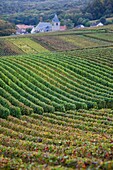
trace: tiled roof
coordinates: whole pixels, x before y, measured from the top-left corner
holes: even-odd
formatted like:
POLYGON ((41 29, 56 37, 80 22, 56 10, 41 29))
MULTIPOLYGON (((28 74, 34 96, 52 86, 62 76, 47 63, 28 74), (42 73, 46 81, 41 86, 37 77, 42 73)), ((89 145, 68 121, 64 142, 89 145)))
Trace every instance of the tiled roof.
POLYGON ((60 26, 60 30, 66 30, 67 28, 65 25, 64 26, 60 26))
POLYGON ((33 28, 33 26, 29 25, 19 24, 17 25, 16 25, 18 29, 24 29, 33 28))
POLYGON ((84 28, 84 25, 80 24, 82 25, 77 25, 76 28, 84 28))

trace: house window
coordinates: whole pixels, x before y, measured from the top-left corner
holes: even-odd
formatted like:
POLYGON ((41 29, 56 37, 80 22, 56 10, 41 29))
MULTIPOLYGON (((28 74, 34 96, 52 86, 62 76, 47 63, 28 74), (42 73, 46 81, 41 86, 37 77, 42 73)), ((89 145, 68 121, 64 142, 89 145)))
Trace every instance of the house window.
POLYGON ((56 23, 56 26, 58 26, 58 23, 56 23))

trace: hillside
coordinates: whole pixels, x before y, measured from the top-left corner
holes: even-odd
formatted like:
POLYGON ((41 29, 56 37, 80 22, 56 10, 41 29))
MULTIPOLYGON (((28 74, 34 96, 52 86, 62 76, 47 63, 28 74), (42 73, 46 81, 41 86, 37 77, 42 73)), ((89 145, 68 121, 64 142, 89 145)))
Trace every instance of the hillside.
POLYGON ((42 17, 44 21, 51 20, 53 17, 55 13, 57 13, 61 21, 62 18, 62 22, 67 21, 65 20, 74 18, 75 14, 80 12, 80 8, 86 5, 89 0, 67 0, 69 1, 61 0, 33 0, 29 1, 23 0, 24 1, 18 0, 5 0, 7 1, 1 0, 0 3, 0 14, 1 18, 2 18, 16 24, 20 23, 36 25, 39 22, 40 18, 41 17, 42 17))
POLYGON ((67 25, 68 28, 72 28, 77 25, 82 24, 86 26, 90 26, 90 21, 96 20, 100 20, 105 25, 113 23, 112 18, 111 20, 107 19, 113 17, 113 1, 111 0, 102 0, 104 1, 98 0, 66 0, 68 1, 62 0, 56 0, 58 1, 52 0, 28 0, 30 1, 25 0, 21 1, 22 0, 5 0, 7 1, 1 0, 0 3, 0 19, 2 19, 10 22, 15 24, 19 24, 36 25, 40 21, 51 21, 51 20, 56 12, 57 13, 62 25, 67 25))
POLYGON ((29 1, 25 0, 21 1, 22 0, 5 0, 7 1, 1 0, 0 3, 1 7, 0 14, 11 14, 32 11, 33 13, 32 9, 33 10, 36 10, 33 12, 35 12, 38 11, 42 13, 46 11, 52 10, 56 11, 55 10, 61 11, 59 10, 63 11, 68 10, 73 10, 75 7, 75 10, 81 6, 82 5, 88 2, 88 0, 78 1, 80 0, 69 0, 71 1, 67 0, 68 1, 62 0, 56 0, 58 1, 52 0, 27 0, 29 1), (2 7, 6 7, 7 8, 2 8, 2 7), (17 8, 14 7, 16 6, 17 8))
POLYGON ((113 108, 113 78, 112 73, 113 71, 112 58, 109 57, 113 55, 113 50, 109 48, 110 49, 92 49, 88 50, 71 52, 67 55, 61 53, 55 54, 48 52, 44 54, 34 55, 28 55, 15 57, 4 57, 0 58, 0 78, 0 87, 1 103, 3 106, 3 117, 4 115, 4 107, 8 109, 11 114, 13 114, 12 109, 14 106, 15 110, 15 115, 20 109, 20 114, 31 114, 32 112, 41 114, 44 112, 49 112, 71 110, 79 109, 102 108, 113 108))
POLYGON ((90 28, 78 29, 69 30, 64 32, 54 32, 38 34, 30 35, 32 34, 22 36, 18 36, 2 37, 0 39, 0 56, 5 56, 21 54, 34 54, 42 52, 47 52, 52 51, 50 52, 65 51, 73 51, 79 49, 97 48, 102 47, 102 48, 107 47, 112 47, 113 43, 113 35, 112 33, 113 29, 113 25, 109 25, 107 26, 90 28))
POLYGON ((105 170, 113 170, 113 25, 83 29, 75 29, 62 32, 54 32, 31 35, 11 36, 0 37, 0 170, 17 170, 21 169, 26 170, 33 170, 37 169, 42 170, 86 170, 90 169, 105 170))
POLYGON ((89 169, 100 169, 111 170, 113 167, 113 123, 113 106, 113 57, 113 48, 104 49, 98 48, 100 49, 91 49, 72 51, 67 54, 59 53, 55 54, 51 53, 47 53, 31 55, 3 57, 0 58, 0 137, 0 165, 2 169, 13 169, 17 170, 21 168, 25 169, 29 168, 30 170, 35 169, 59 170, 89 169))
POLYGON ((7 120, 3 119, 0 119, 0 154, 2 155, 0 158, 0 163, 1 169, 14 169, 16 170, 21 169, 25 169, 33 170, 31 169, 50 170, 71 170, 80 169, 84 170, 88 169, 111 170, 113 169, 113 127, 113 111, 109 109, 110 110, 105 110, 101 110, 85 111, 82 110, 78 112, 70 111, 64 114, 64 112, 48 113, 43 114, 43 116, 36 114, 29 116, 23 116, 19 119, 9 116, 7 120))
POLYGON ((88 13, 91 15, 90 17, 95 20, 96 19, 100 19, 102 17, 106 17, 104 18, 113 16, 113 0, 106 0, 108 1, 104 0, 94 0, 92 1, 88 4, 86 8, 84 8, 85 11, 83 12, 88 13))

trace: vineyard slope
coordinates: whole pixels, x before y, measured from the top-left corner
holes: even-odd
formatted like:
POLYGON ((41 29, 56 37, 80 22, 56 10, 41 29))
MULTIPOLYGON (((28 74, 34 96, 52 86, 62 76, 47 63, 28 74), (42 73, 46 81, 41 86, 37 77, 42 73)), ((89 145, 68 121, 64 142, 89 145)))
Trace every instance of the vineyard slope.
POLYGON ((42 53, 31 55, 14 56, 6 57, 1 57, 0 60, 0 106, 1 117, 6 117, 9 115, 20 117, 20 115, 24 114, 29 115, 33 113, 43 114, 44 112, 53 113, 56 111, 63 111, 80 109, 103 108, 113 108, 113 57, 113 49, 107 48, 103 49, 94 49, 78 50, 74 52, 62 53, 42 53))
POLYGON ((43 115, 33 114, 30 116, 23 116, 19 119, 9 116, 7 120, 0 118, 0 165, 1 169, 16 169, 14 170, 23 169, 31 169, 50 170, 70 170, 81 169, 85 170, 88 169, 109 170, 113 170, 113 119, 113 110, 107 109, 102 109, 100 110, 96 110, 88 111, 84 110, 76 111, 69 111, 64 114, 64 112, 44 113, 43 115))

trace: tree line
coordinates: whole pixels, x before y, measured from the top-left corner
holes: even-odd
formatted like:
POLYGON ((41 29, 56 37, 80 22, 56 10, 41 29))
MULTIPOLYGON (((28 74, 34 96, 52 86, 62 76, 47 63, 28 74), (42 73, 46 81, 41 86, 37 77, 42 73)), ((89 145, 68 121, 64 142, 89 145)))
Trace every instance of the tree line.
POLYGON ((95 20, 96 19, 98 19, 104 16, 105 17, 109 17, 113 16, 113 0, 93 0, 93 1, 89 3, 85 9, 84 8, 83 13, 87 13, 85 12, 89 13, 91 18, 95 20))

